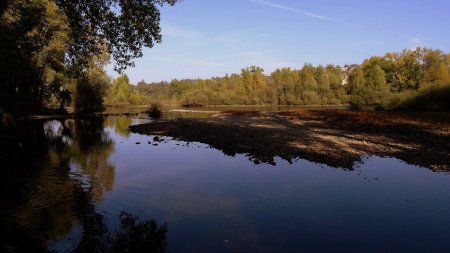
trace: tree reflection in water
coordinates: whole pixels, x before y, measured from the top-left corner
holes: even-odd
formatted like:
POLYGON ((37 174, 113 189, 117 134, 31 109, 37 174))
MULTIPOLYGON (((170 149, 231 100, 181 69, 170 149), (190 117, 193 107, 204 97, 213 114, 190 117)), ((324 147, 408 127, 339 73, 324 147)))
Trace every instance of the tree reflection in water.
POLYGON ((48 248, 51 242, 68 236, 76 225, 82 228, 82 235, 77 245, 71 245, 71 251, 76 252, 138 252, 143 249, 152 252, 165 252, 167 224, 158 225, 155 221, 139 221, 138 217, 125 212, 120 213, 122 228, 118 231, 110 231, 103 215, 96 211, 95 202, 101 201, 104 192, 112 191, 115 178, 115 167, 108 160, 114 149, 114 142, 104 130, 104 118, 92 118, 87 120, 57 120, 45 122, 34 121, 24 124, 24 128, 16 127, 2 133, 1 152, 0 162, 5 166, 1 171, 1 204, 4 208, 0 211, 1 225, 0 252, 51 252, 48 248))
POLYGON ((132 123, 132 118, 127 116, 111 116, 106 118, 104 122, 105 126, 106 127, 110 127, 114 129, 115 133, 123 137, 129 137, 130 135, 129 127, 132 123))

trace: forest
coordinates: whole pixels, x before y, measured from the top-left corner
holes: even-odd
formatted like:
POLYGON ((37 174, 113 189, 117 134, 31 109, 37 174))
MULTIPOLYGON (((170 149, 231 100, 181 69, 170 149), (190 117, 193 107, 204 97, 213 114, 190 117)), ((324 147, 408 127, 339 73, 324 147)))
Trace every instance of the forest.
MULTIPOLYGON (((88 72, 88 80, 97 84, 98 88, 91 98, 83 99, 76 97, 80 92, 87 93, 79 88, 67 93, 74 109, 83 108, 89 99, 100 102, 98 108, 88 108, 94 112, 101 111, 106 106, 125 106, 148 105, 155 103, 189 107, 220 105, 344 105, 362 106, 368 105, 383 109, 445 110, 450 108, 450 54, 445 54, 441 51, 425 48, 418 48, 414 50, 406 49, 399 53, 388 53, 383 56, 375 56, 365 60, 360 64, 340 66, 336 65, 316 66, 307 63, 300 69, 280 68, 267 75, 261 67, 253 66, 242 69, 240 73, 205 79, 186 79, 167 82, 147 83, 143 80, 133 86, 126 74, 113 79, 102 69, 97 67, 88 72)), ((56 94, 51 94, 45 105, 49 107, 55 107, 66 103, 56 94)))
POLYGON ((253 66, 242 69, 240 74, 234 74, 206 79, 196 79, 174 80, 168 83, 151 83, 139 82, 135 89, 145 96, 164 101, 175 101, 184 106, 231 105, 366 105, 376 105, 386 109, 404 108, 429 110, 448 109, 450 98, 450 54, 445 54, 441 51, 427 48, 417 48, 413 50, 408 49, 394 53, 388 53, 383 56, 375 56, 365 60, 359 65, 348 65, 341 67, 336 65, 316 66, 307 63, 300 69, 283 68, 277 69, 266 76, 262 68, 253 66))

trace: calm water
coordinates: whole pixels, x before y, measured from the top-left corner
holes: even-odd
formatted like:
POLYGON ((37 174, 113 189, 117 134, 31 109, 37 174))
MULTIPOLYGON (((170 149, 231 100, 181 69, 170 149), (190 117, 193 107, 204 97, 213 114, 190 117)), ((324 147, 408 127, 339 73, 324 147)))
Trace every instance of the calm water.
POLYGON ((277 159, 276 166, 265 164, 256 165, 243 154, 231 157, 200 143, 184 143, 165 137, 158 141, 154 137, 128 133, 128 126, 149 120, 127 117, 109 117, 105 119, 74 120, 38 122, 33 126, 35 142, 28 144, 31 150, 26 157, 12 157, 2 169, 2 250, 9 250, 46 248, 58 252, 70 252, 80 249, 80 244, 101 241, 102 230, 112 232, 121 228, 119 214, 125 211, 137 217, 143 222, 152 220, 162 227, 167 223, 167 230, 160 239, 168 252, 434 252, 450 252, 450 175, 414 166, 392 158, 366 157, 350 171, 314 163, 300 159, 292 163, 277 159))

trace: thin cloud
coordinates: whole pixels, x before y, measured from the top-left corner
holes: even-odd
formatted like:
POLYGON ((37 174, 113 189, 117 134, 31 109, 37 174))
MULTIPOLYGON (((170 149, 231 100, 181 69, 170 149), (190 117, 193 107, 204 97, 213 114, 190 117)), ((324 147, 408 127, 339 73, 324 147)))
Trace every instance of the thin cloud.
POLYGON ((214 61, 207 60, 201 59, 185 58, 181 56, 153 56, 152 59, 159 61, 166 62, 185 63, 193 65, 196 65, 204 67, 211 67, 215 66, 217 67, 222 66, 222 63, 214 61))
POLYGON ((228 54, 225 56, 217 57, 213 59, 220 60, 232 58, 238 58, 245 57, 253 59, 261 58, 260 57, 268 54, 266 52, 256 51, 247 51, 249 52, 245 52, 234 54, 228 54))
POLYGON ((162 27, 162 32, 163 36, 178 37, 179 37, 187 39, 198 39, 203 38, 207 35, 204 33, 192 30, 179 26, 171 25, 163 22, 162 27))
POLYGON ((285 10, 291 11, 304 14, 304 12, 298 9, 282 5, 277 4, 263 0, 250 0, 253 2, 264 5, 280 9, 285 10))
POLYGON ((411 38, 409 41, 409 46, 410 44, 409 48, 413 50, 419 47, 429 47, 430 45, 429 43, 424 41, 424 40, 417 38, 411 38))
POLYGON ((432 48, 439 49, 445 52, 449 52, 450 50, 448 46, 440 44, 436 44, 434 43, 435 41, 434 39, 429 37, 427 38, 421 38, 415 37, 409 39, 408 47, 410 50, 414 50, 421 47, 432 48))
POLYGON ((326 21, 338 23, 350 26, 361 27, 363 26, 359 24, 357 24, 349 23, 341 20, 325 16, 310 12, 295 8, 283 5, 277 4, 264 0, 249 0, 252 2, 262 5, 268 6, 270 7, 279 9, 298 13, 309 17, 318 19, 326 21))
POLYGON ((308 16, 311 17, 323 20, 329 21, 344 22, 336 19, 335 19, 323 16, 309 12, 303 12, 303 14, 308 16))

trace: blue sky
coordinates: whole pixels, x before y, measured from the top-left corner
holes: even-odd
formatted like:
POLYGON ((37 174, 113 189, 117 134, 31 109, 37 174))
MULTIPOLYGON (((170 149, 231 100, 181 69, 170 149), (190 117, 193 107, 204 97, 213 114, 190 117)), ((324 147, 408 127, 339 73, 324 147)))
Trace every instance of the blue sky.
MULTIPOLYGON (((164 7, 161 11, 161 24, 163 41, 150 49, 144 49, 144 57, 135 60, 136 66, 125 71, 133 84, 143 79, 148 82, 165 80, 189 78, 208 78, 214 76, 222 76, 228 73, 239 73, 243 67, 254 65, 261 66, 267 74, 279 67, 300 68, 304 63, 321 64, 344 64, 359 63, 364 59, 372 56, 419 46, 438 48, 446 52, 450 52, 450 35, 449 31, 450 19, 450 0, 316 0, 185 0, 173 7, 164 7)), ((109 65, 108 74, 118 76, 109 65)))

